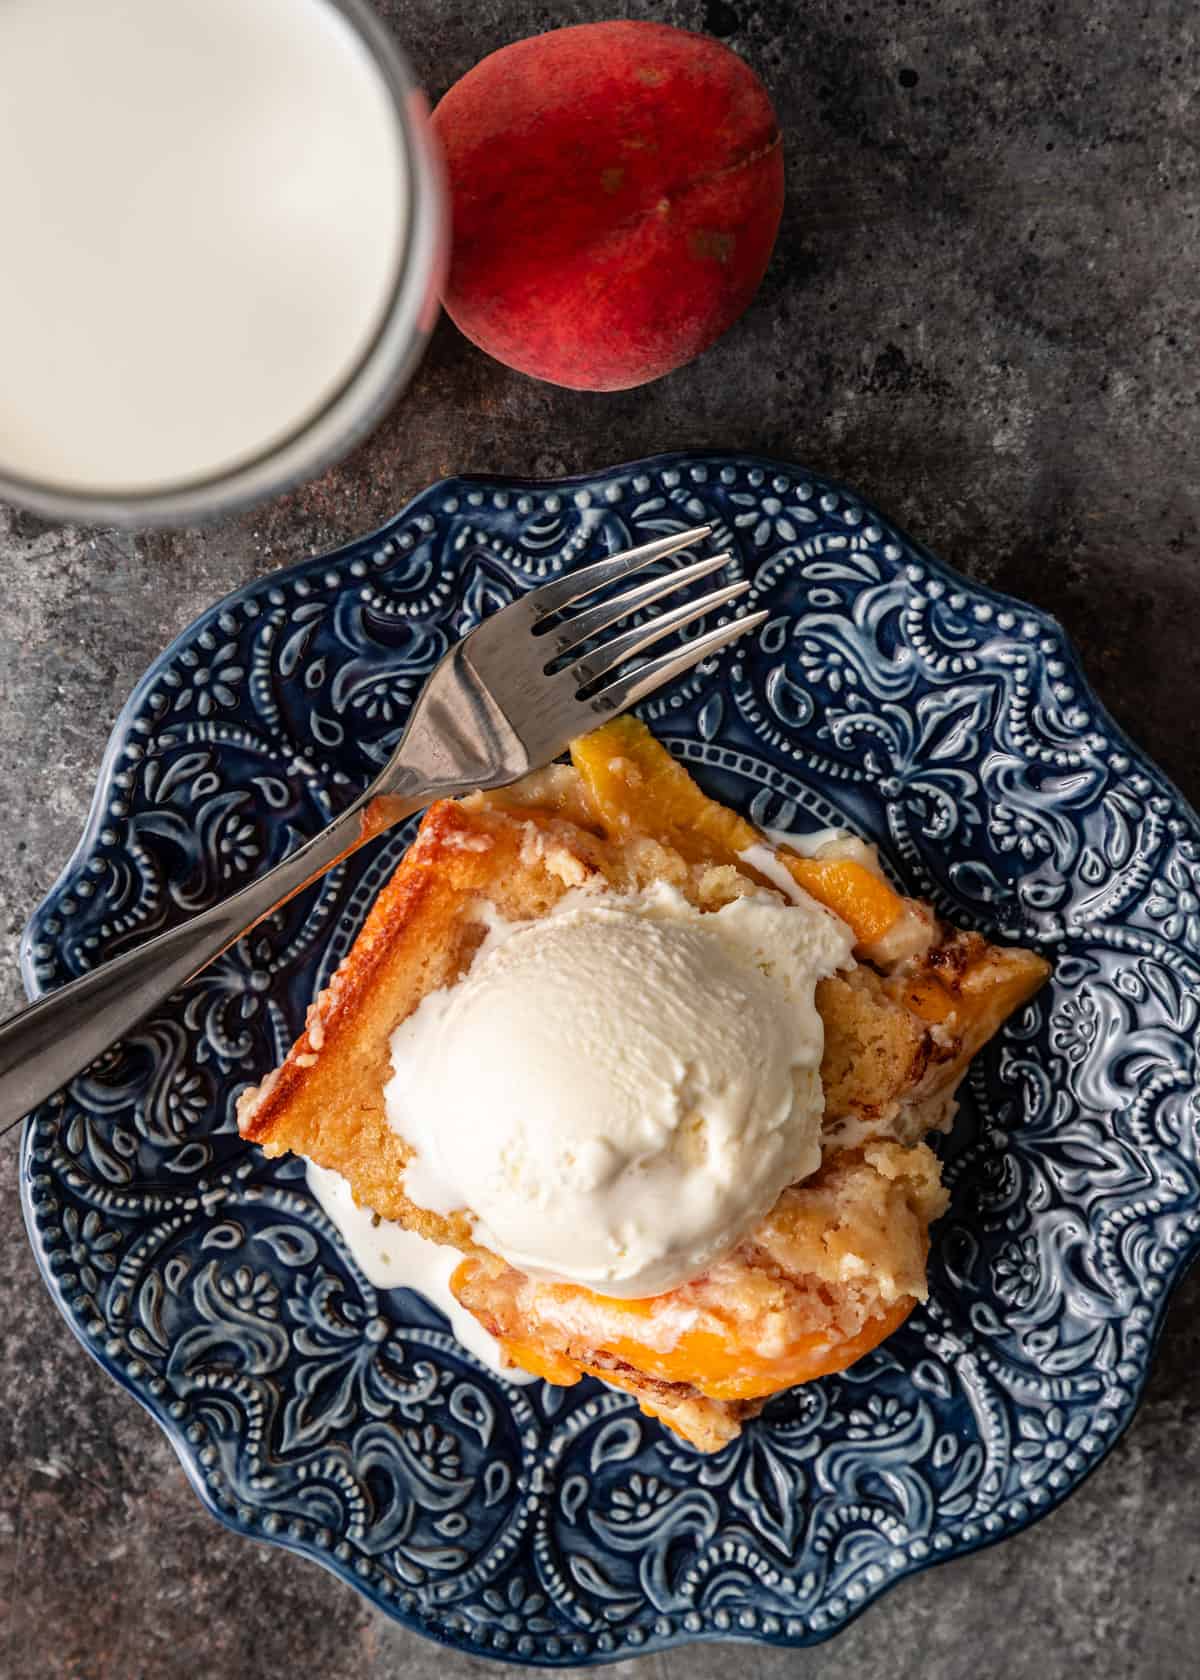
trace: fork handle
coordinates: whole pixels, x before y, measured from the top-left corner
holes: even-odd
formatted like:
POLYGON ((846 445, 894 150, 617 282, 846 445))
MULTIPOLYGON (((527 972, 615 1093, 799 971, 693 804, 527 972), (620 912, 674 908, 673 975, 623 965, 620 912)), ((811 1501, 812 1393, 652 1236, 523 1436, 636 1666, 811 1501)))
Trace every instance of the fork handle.
POLYGON ((72 1079, 162 1002, 267 916, 364 844, 424 806, 431 795, 424 789, 418 794, 364 794, 324 830, 238 892, 55 991, 0 1023, 0 1135, 72 1079))

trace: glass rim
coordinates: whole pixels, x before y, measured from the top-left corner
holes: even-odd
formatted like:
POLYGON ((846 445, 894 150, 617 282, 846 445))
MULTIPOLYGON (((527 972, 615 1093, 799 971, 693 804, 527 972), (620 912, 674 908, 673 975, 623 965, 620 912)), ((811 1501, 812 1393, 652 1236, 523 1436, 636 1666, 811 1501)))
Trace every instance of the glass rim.
POLYGON ((315 411, 256 453, 203 476, 141 490, 77 489, 9 473, 0 458, 0 499, 45 518, 70 523, 136 529, 210 521, 260 503, 320 474, 362 441, 396 399, 421 358, 435 325, 446 256, 446 207, 441 161, 428 126, 428 109, 423 92, 394 36, 365 0, 319 0, 343 16, 366 46, 390 96, 408 185, 403 228, 390 295, 372 338, 336 389, 315 411))

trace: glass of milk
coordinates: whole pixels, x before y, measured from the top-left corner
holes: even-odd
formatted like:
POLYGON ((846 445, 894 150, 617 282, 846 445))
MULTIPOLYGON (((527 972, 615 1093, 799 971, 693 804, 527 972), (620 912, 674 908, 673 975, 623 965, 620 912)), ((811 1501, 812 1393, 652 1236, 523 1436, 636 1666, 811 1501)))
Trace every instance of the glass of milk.
POLYGON ((420 93, 399 50, 364 0, 0 0, 0 194, 5 234, 0 269, 0 496, 53 518, 137 526, 195 520, 267 497, 329 465, 375 424, 416 364, 434 323, 444 264, 446 215, 440 168, 420 93))

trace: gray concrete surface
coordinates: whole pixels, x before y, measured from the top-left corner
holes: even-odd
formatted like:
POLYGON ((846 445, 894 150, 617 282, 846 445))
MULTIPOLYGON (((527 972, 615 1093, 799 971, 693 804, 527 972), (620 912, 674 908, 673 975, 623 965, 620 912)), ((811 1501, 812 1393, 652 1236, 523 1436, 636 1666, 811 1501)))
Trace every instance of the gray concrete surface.
MULTIPOLYGON (((0 785, 4 790, 0 1006, 16 1005, 15 938, 77 837, 111 718, 148 659, 212 598, 253 576, 373 526, 433 478, 463 468, 555 474, 683 445, 760 447, 850 480, 967 573, 1048 606, 1067 624, 1106 703, 1196 802, 1200 795, 1200 554, 1196 443, 1200 381, 1199 31, 1195 0, 673 0, 634 0, 615 9, 716 31, 755 65, 773 89, 788 140, 789 200, 778 253, 751 314, 699 363, 639 392, 589 397, 534 384, 491 363, 444 326, 408 398, 348 463, 272 506, 212 529, 139 538, 60 528, 0 507, 0 785)), ((0 1152, 0 1675, 77 1680, 227 1680, 307 1673, 337 1680, 466 1675, 484 1668, 401 1632, 313 1566, 228 1536, 201 1511, 164 1440, 78 1349, 46 1298, 23 1240, 12 1138, 0 1152)), ((1022 1538, 904 1584, 831 1645, 806 1654, 713 1647, 643 1660, 637 1673, 672 1680, 729 1674, 911 1680, 1195 1675, 1200 1559, 1200 1445, 1196 1437, 1200 1279, 1178 1293, 1140 1417, 1106 1465, 1065 1507, 1022 1538)), ((605 15, 612 0, 389 0, 383 4, 434 96, 486 50, 531 31, 605 15)))

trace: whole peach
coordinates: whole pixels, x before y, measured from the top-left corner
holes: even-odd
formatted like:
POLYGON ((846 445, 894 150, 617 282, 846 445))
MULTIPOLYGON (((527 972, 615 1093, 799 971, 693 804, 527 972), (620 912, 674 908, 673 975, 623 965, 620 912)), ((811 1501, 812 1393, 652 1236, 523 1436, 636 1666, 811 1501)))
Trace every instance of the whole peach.
POLYGON ((743 312, 762 279, 779 225, 783 196, 782 145, 771 102, 761 82, 740 58, 711 38, 656 23, 617 21, 564 28, 518 42, 491 54, 458 81, 437 105, 433 121, 447 157, 452 202, 452 256, 444 305, 464 334, 499 362, 564 387, 618 390, 656 379, 704 351, 743 312))

